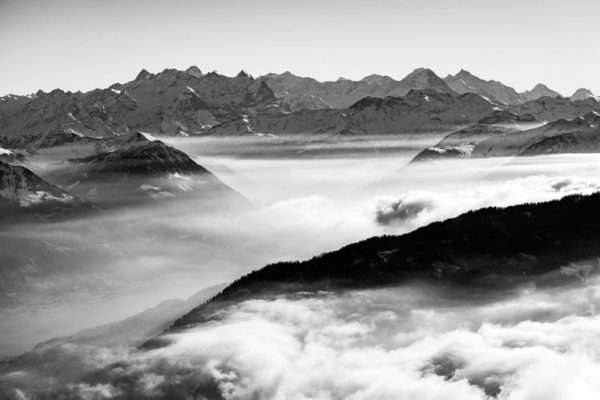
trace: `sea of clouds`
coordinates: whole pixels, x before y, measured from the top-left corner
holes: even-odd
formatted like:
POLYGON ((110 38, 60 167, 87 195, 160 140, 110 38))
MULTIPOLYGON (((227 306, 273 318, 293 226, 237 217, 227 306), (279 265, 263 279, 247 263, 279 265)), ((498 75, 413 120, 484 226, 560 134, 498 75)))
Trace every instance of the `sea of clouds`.
POLYGON ((168 346, 152 350, 108 349, 71 345, 59 347, 43 346, 8 368, 4 365, 0 382, 6 396, 33 400, 34 393, 42 396, 63 395, 67 398, 95 399, 158 398, 189 399, 449 399, 596 399, 600 394, 600 317, 596 314, 600 301, 600 281, 590 280, 567 288, 548 290, 524 289, 516 293, 492 298, 477 292, 456 294, 449 288, 413 285, 393 288, 312 295, 300 294, 269 300, 248 300, 225 308, 212 321, 169 335, 171 342, 168 346))
MULTIPOLYGON (((228 308, 214 321, 174 335, 170 346, 148 351, 69 344, 43 345, 16 360, 0 365, 0 397, 30 399, 63 395, 67 398, 100 399, 106 398, 355 399, 486 399, 546 399, 598 398, 597 376, 600 327, 596 312, 599 296, 595 281, 586 286, 550 292, 530 290, 516 296, 475 302, 468 294, 460 299, 434 288, 412 287, 300 297, 284 297, 274 301, 250 300, 228 308)), ((373 235, 399 234, 476 208, 552 200, 571 194, 596 192, 600 189, 600 159, 595 155, 575 155, 506 160, 470 160, 405 168, 408 157, 385 156, 335 157, 325 159, 204 157, 197 159, 257 206, 250 211, 207 213, 193 201, 173 208, 166 205, 130 210, 98 220, 39 226, 19 233, 51 245, 55 252, 80 253, 69 248, 75 240, 84 242, 79 248, 110 249, 111 258, 98 255, 73 264, 81 282, 68 270, 69 279, 40 277, 33 288, 51 288, 62 297, 37 298, 34 290, 27 297, 46 304, 49 310, 24 314, 21 319, 3 320, 0 332, 9 350, 28 348, 39 341, 134 314, 169 297, 187 296, 206 286, 227 281, 273 261, 306 258, 373 235), (106 294, 85 302, 73 294, 106 286, 106 294), (66 302, 70 308, 52 310, 52 306, 66 302), (63 285, 80 282, 73 291, 63 285)))

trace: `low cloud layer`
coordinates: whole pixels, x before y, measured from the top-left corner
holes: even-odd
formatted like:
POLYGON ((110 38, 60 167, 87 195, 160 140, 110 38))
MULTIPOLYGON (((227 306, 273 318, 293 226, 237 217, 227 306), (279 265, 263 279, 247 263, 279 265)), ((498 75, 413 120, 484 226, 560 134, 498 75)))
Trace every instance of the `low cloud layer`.
POLYGON ((578 194, 589 194, 600 190, 600 179, 596 178, 562 177, 540 175, 524 178, 519 178, 496 184, 488 184, 469 189, 454 192, 448 191, 438 192, 426 190, 410 191, 395 198, 391 197, 383 197, 375 199, 369 211, 376 222, 382 225, 402 225, 407 224, 412 227, 421 226, 428 223, 453 217, 470 210, 493 206, 502 207, 523 203, 548 201, 558 199, 567 195, 578 194))
POLYGON ((66 345, 59 348, 41 348, 3 373, 1 379, 7 396, 28 399, 36 392, 41 395, 62 395, 85 399, 161 398, 254 399, 467 399, 543 400, 597 399, 600 394, 600 318, 596 313, 600 300, 598 281, 590 280, 586 286, 550 291, 528 289, 512 297, 494 301, 458 295, 431 287, 408 286, 391 289, 348 292, 343 294, 323 293, 317 296, 245 301, 224 310, 219 319, 171 336, 172 344, 167 347, 146 352, 66 345))

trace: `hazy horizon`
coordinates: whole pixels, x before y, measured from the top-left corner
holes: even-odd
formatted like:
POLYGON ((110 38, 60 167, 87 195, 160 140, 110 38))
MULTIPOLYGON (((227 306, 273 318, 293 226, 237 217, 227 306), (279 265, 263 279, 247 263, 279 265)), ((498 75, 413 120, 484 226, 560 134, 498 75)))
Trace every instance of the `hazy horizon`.
POLYGON ((568 97, 581 86, 600 94, 600 83, 596 76, 600 63, 600 55, 588 50, 588 38, 599 37, 600 29, 594 20, 600 11, 600 3, 590 0, 576 0, 569 3, 537 0, 496 2, 471 0, 410 2, 385 0, 374 5, 363 0, 319 2, 311 0, 300 3, 284 1, 262 0, 249 3, 240 0, 212 1, 177 0, 172 2, 131 0, 120 1, 70 0, 29 1, 3 0, 0 4, 0 52, 7 61, 0 65, 0 94, 25 94, 58 88, 71 91, 84 91, 134 79, 141 68, 155 73, 166 68, 184 69, 195 64, 205 73, 214 70, 233 77, 242 69, 255 76, 288 71, 300 76, 309 76, 321 81, 343 78, 357 80, 374 73, 401 79, 417 67, 430 68, 442 77, 456 73, 462 68, 486 80, 498 80, 520 91, 531 89, 536 83, 542 83, 568 97))

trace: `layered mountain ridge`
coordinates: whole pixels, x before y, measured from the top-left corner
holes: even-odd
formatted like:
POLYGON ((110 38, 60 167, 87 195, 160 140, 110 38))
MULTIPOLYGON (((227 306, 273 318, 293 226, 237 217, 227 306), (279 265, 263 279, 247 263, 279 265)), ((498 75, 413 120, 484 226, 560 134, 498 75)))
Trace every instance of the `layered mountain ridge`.
POLYGON ((513 126, 505 126, 478 124, 453 132, 446 136, 437 144, 424 150, 415 157, 412 161, 433 161, 445 159, 495 157, 506 157, 574 153, 594 153, 600 151, 600 116, 598 112, 593 111, 572 119, 561 119, 528 129, 521 130, 513 126))
POLYGON ((0 144, 3 148, 32 150, 55 146, 62 143, 120 137, 138 131, 170 135, 278 134, 293 133, 355 133, 366 134, 399 133, 413 130, 446 129, 475 122, 494 111, 505 110, 523 118, 551 121, 563 118, 569 119, 593 111, 600 111, 598 99, 588 89, 580 89, 570 98, 565 98, 540 83, 529 92, 520 93, 498 81, 481 79, 465 70, 442 79, 429 69, 418 68, 399 81, 384 75, 370 75, 358 81, 344 79, 328 82, 320 82, 312 78, 302 78, 288 72, 255 78, 243 71, 234 77, 228 77, 214 72, 204 73, 197 67, 193 66, 185 70, 167 69, 155 74, 142 70, 133 81, 87 92, 67 92, 57 89, 47 93, 40 91, 30 96, 4 96, 0 102, 0 144), (378 102, 370 99, 386 99, 381 107, 371 107, 378 115, 357 115, 357 110, 378 102), (388 107, 393 103, 402 103, 405 107, 388 107), (416 97, 431 99, 428 105, 416 97), (475 102, 482 105, 472 109, 475 102))

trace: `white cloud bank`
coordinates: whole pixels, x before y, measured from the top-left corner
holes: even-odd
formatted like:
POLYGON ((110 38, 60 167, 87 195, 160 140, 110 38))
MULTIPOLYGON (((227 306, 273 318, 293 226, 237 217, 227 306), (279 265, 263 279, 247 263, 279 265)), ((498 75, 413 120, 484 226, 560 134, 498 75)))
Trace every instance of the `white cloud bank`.
MULTIPOLYGON (((597 399, 600 394, 600 317, 595 313, 600 301, 598 281, 591 280, 588 286, 549 291, 527 290, 514 297, 493 301, 445 293, 431 287, 408 287, 321 295, 296 299, 250 300, 225 309, 219 319, 173 335, 171 345, 144 353, 70 347, 63 349, 62 369, 54 370, 57 375, 71 368, 87 372, 71 382, 64 376, 40 379, 33 374, 43 374, 43 369, 4 375, 1 379, 28 395, 24 375, 50 385, 63 381, 59 391, 81 399, 129 398, 133 393, 140 398, 309 399, 461 399, 546 400, 597 399)), ((46 355, 58 363, 57 353, 46 355)))
POLYGON ((411 228, 421 226, 431 222, 450 218, 471 210, 492 206, 501 207, 525 203, 551 201, 571 194, 589 194, 600 190, 600 178, 561 176, 550 177, 543 175, 537 175, 524 178, 519 178, 496 184, 488 184, 464 190, 438 192, 427 190, 410 191, 397 197, 382 197, 375 199, 372 205, 367 208, 373 219, 378 223, 384 225, 406 225, 411 228))

